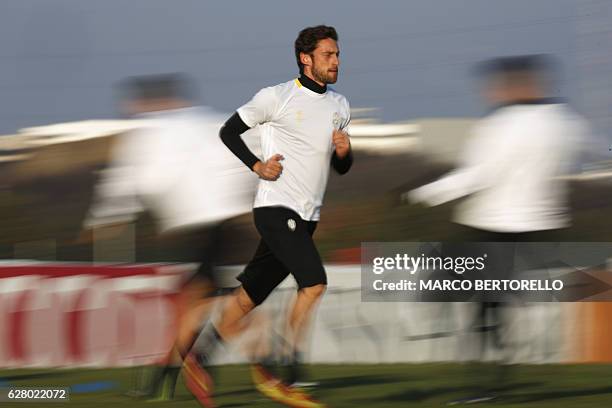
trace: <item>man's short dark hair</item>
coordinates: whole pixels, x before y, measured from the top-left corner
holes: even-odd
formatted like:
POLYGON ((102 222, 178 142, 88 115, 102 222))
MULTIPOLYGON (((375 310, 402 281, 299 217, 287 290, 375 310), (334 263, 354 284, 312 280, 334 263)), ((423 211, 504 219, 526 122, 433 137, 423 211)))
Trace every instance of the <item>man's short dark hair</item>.
POLYGON ((486 76, 493 76, 497 75, 506 76, 510 76, 518 74, 537 74, 550 73, 555 64, 551 56, 544 54, 536 54, 534 55, 526 55, 502 57, 497 58, 486 61, 478 65, 476 70, 478 74, 486 76))
POLYGON ((124 97, 134 100, 174 99, 173 98, 188 100, 192 100, 195 95, 195 91, 194 84, 186 74, 172 73, 170 74, 161 74, 129 77, 122 81, 119 86, 124 97))
POLYGON ((322 25, 312 27, 308 27, 302 30, 295 41, 295 54, 300 73, 302 73, 304 67, 300 60, 300 53, 311 54, 316 48, 319 41, 325 39, 333 39, 334 41, 338 41, 338 36, 334 27, 322 25))

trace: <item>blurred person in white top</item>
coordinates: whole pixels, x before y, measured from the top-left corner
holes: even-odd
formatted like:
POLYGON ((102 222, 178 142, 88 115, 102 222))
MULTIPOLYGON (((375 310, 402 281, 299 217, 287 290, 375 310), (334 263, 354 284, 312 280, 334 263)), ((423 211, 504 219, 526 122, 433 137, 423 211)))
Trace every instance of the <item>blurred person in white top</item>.
POLYGON ((218 132, 226 117, 209 107, 193 106, 189 92, 187 79, 177 74, 139 77, 126 80, 123 86, 127 95, 123 103, 123 111, 133 118, 141 121, 142 127, 120 136, 111 152, 111 162, 97 187, 97 200, 91 210, 86 226, 133 221, 141 211, 150 210, 155 216, 160 234, 197 226, 211 225, 235 216, 249 212, 252 205, 257 178, 244 169, 241 162, 234 157, 218 139, 218 132))
POLYGON ((131 117, 142 120, 138 130, 121 135, 114 146, 109 167, 105 170, 97 187, 93 206, 85 223, 89 228, 133 221, 144 210, 151 213, 156 221, 163 243, 172 248, 178 241, 182 247, 176 261, 200 263, 197 271, 186 279, 180 296, 179 309, 180 318, 173 349, 155 370, 145 395, 172 398, 177 377, 184 355, 188 352, 199 333, 203 318, 210 309, 212 296, 219 287, 218 266, 227 241, 225 221, 249 212, 252 206, 257 179, 225 146, 217 135, 226 115, 216 113, 211 108, 193 106, 192 95, 193 84, 184 76, 175 73, 129 78, 121 86, 125 94, 122 109, 131 117))
POLYGON ((480 67, 485 76, 484 98, 495 109, 477 123, 461 154, 458 168, 436 181, 406 193, 404 197, 413 202, 434 206, 465 197, 457 206, 453 218, 454 223, 481 231, 505 234, 557 230, 569 226, 568 185, 563 177, 571 171, 576 162, 580 142, 587 129, 584 121, 561 100, 546 97, 551 65, 550 58, 540 55, 499 58, 485 63, 480 67))
MULTIPOLYGON (((547 56, 533 55, 499 58, 485 63, 480 67, 485 76, 484 97, 494 110, 477 123, 461 154, 458 168, 438 180, 404 194, 405 199, 430 206, 434 206, 462 198, 455 208, 452 221, 457 224, 457 242, 445 242, 441 248, 445 255, 460 256, 488 253, 487 273, 491 278, 510 279, 515 272, 515 242, 553 242, 558 240, 560 231, 570 225, 567 175, 571 172, 577 161, 577 155, 587 130, 586 123, 561 100, 546 97, 553 62, 547 56)), ((493 344, 508 357, 508 343, 502 339, 503 328, 507 323, 502 309, 505 304, 487 294, 480 296, 473 327, 480 339, 480 354, 484 356, 485 345, 493 344)), ((475 384, 478 390, 474 395, 451 402, 451 404, 485 402, 495 398, 508 374, 506 365, 498 365, 497 375, 490 375, 475 384)))

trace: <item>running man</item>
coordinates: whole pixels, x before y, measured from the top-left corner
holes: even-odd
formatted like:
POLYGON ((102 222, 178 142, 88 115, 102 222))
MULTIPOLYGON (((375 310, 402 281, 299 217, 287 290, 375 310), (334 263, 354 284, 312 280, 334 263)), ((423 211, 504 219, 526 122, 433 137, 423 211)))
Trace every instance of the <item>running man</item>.
MULTIPOLYGON (((553 65, 549 57, 542 54, 496 58, 481 65, 481 70, 485 77, 484 97, 494 110, 477 124, 463 151, 459 168, 438 180, 406 193, 403 198, 432 207, 463 198, 465 199, 456 206, 453 217, 458 236, 462 242, 446 244, 455 255, 466 256, 471 251, 489 254, 489 271, 495 271, 497 277, 510 277, 514 271, 514 246, 507 244, 521 242, 555 242, 571 222, 569 203, 569 184, 565 177, 575 165, 581 140, 588 131, 585 121, 561 100, 548 97, 553 65), (503 247, 496 243, 507 243, 503 247)), ((484 297, 479 305, 474 328, 481 338, 480 357, 484 357, 484 347, 489 341, 508 356, 511 351, 501 332, 508 327, 503 315, 504 302, 491 301, 484 297)), ((479 393, 449 403, 453 405, 487 402, 497 397, 507 373, 506 367, 499 365, 496 376, 487 376, 479 385, 479 393)))
MULTIPOLYGON (((335 28, 322 25, 301 30, 295 42, 295 54, 300 72, 299 78, 260 90, 253 98, 228 119, 220 133, 220 137, 230 150, 249 168, 259 176, 260 180, 254 204, 254 220, 261 239, 255 254, 239 278, 241 285, 227 302, 220 319, 215 325, 210 325, 204 334, 208 344, 202 355, 188 357, 186 363, 187 384, 202 404, 210 406, 208 383, 203 366, 219 345, 229 340, 241 331, 243 318, 264 300, 290 273, 298 284, 297 296, 288 316, 288 324, 293 361, 298 362, 302 356, 304 334, 327 285, 326 273, 312 237, 317 226, 331 165, 339 174, 347 174, 353 162, 350 141, 346 128, 350 120, 349 105, 345 97, 327 86, 337 81, 339 68, 338 37, 335 28), (241 134, 255 126, 260 127, 263 161, 255 156, 241 139, 241 134)), ((258 390, 276 401, 297 407, 323 407, 297 388, 284 385, 260 365, 254 365, 253 376, 258 390)))
POLYGON ((113 150, 112 161, 97 187, 97 195, 85 225, 89 227, 102 227, 133 221, 140 212, 149 211, 153 215, 159 230, 160 252, 172 249, 172 258, 163 261, 198 263, 199 267, 184 280, 177 303, 179 309, 177 327, 171 350, 152 370, 150 381, 145 390, 136 390, 133 395, 166 400, 172 399, 183 358, 191 348, 212 305, 221 283, 218 266, 223 262, 222 256, 229 244, 228 225, 233 219, 249 211, 257 179, 225 148, 217 136, 220 127, 226 117, 205 106, 194 106, 194 84, 182 74, 161 74, 129 78, 122 83, 125 97, 122 101, 123 111, 131 117, 141 120, 141 127, 120 137, 113 150))

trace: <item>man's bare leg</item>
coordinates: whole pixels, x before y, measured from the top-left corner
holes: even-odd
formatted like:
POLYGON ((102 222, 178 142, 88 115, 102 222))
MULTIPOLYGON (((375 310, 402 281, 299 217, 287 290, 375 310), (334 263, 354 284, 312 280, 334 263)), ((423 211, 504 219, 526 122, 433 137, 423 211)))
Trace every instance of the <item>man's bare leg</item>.
POLYGON ((207 280, 194 280, 186 285, 179 294, 177 305, 177 320, 176 335, 172 347, 166 359, 166 363, 180 365, 184 357, 191 347, 201 328, 202 322, 210 312, 216 299, 210 296, 215 287, 207 280))
POLYGON ((326 289, 326 285, 321 284, 299 290, 289 315, 287 328, 288 338, 288 347, 287 354, 289 358, 289 375, 285 379, 289 385, 301 380, 303 376, 303 371, 301 367, 305 345, 306 338, 317 307, 326 289))
POLYGON ((239 287, 229 298, 224 306, 220 319, 215 328, 219 336, 223 341, 227 341, 240 333, 246 325, 244 323, 243 318, 249 314, 256 306, 243 287, 239 287))
POLYGON ((295 348, 299 346, 305 335, 309 326, 309 323, 317 306, 325 291, 326 285, 321 284, 310 287, 303 288, 299 290, 297 296, 290 313, 288 322, 290 338, 289 337, 290 343, 295 348))
POLYGON ((172 399, 175 386, 182 363, 200 333, 202 322, 209 313, 216 299, 209 297, 215 287, 208 281, 196 280, 189 283, 184 287, 179 295, 177 313, 177 333, 171 349, 160 366, 154 367, 146 394, 150 396, 159 396, 164 399, 172 399))
MULTIPOLYGON (((216 330, 219 336, 223 341, 227 341, 239 334, 244 329, 243 318, 255 308, 255 304, 246 292, 241 286, 227 301, 219 321, 216 325, 216 330)), ((297 344, 304 334, 305 328, 306 330, 312 313, 325 291, 326 285, 322 284, 300 289, 290 313, 288 323, 290 331, 290 340, 291 344, 297 344)))

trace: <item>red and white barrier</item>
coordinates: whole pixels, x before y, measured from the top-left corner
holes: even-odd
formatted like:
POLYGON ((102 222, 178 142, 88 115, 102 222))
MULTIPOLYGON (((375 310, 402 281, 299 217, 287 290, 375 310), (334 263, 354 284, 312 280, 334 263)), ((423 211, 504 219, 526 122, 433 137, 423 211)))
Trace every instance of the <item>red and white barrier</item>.
MULTIPOLYGON (((32 264, 0 263, 0 367, 37 367, 122 366, 152 363, 168 350, 176 325, 177 294, 182 275, 190 265, 97 266, 69 264, 32 264)), ((469 328, 475 312, 473 303, 369 303, 361 301, 359 265, 328 266, 329 289, 320 306, 312 333, 312 344, 316 344, 308 354, 309 361, 321 363, 372 363, 458 361, 469 357, 474 344, 469 328)), ((516 348, 516 363, 611 362, 609 340, 609 317, 612 309, 609 303, 541 303, 509 308, 509 335, 516 348)), ((293 279, 287 279, 258 310, 260 317, 281 332, 287 307, 295 292, 293 279)), ((234 352, 223 353, 219 363, 239 363, 247 360, 239 342, 250 336, 241 336, 234 352)), ((272 331, 269 327, 262 333, 262 324, 250 328, 258 339, 272 331)), ((231 267, 227 272, 230 277, 241 271, 242 267, 231 267)))
POLYGON ((180 269, 156 266, 100 266, 44 264, 10 264, 0 266, 0 367, 57 366, 116 366, 147 363, 159 357, 167 348, 171 333, 175 324, 175 299, 180 280, 180 269))

